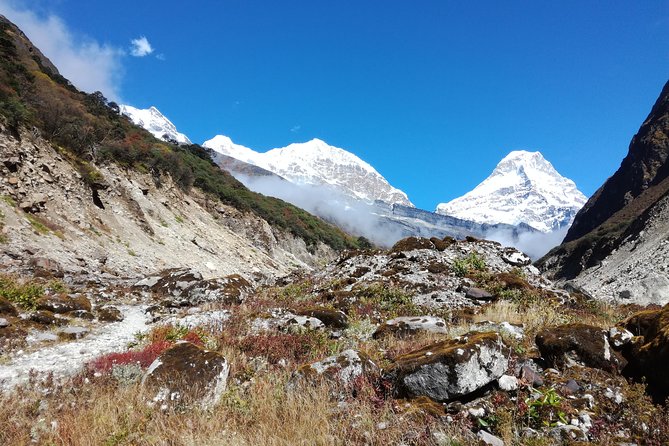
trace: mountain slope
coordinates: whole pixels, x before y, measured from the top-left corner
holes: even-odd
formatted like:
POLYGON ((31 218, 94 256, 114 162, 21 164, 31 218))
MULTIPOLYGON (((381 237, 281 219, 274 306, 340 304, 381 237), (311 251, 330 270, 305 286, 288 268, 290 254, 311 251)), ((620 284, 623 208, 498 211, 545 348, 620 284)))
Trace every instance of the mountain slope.
POLYGON ((617 212, 629 206, 635 206, 634 214, 639 215, 650 203, 633 203, 645 192, 658 186, 669 174, 669 165, 666 160, 669 153, 669 81, 665 86, 647 118, 643 123, 638 132, 632 139, 627 156, 623 160, 620 167, 588 201, 576 218, 566 237, 565 242, 573 241, 585 235, 608 220, 617 212))
POLYGON ((631 141, 628 152, 620 167, 589 200, 577 216, 563 244, 549 252, 538 264, 548 275, 558 279, 573 280, 586 291, 597 297, 612 299, 631 299, 636 302, 666 303, 669 299, 669 279, 666 274, 669 263, 669 244, 666 239, 669 232, 669 144, 669 81, 664 87, 649 115, 631 141))
POLYGON ((298 143, 261 153, 234 143, 226 136, 219 135, 207 141, 202 145, 217 152, 257 166, 272 172, 296 184, 329 185, 351 197, 371 203, 377 200, 392 204, 412 205, 405 193, 393 187, 370 165, 348 151, 331 146, 320 140, 314 139, 305 143, 298 143))
MULTIPOLYGON (((96 207, 103 211, 106 195, 119 193, 112 187, 123 179, 114 177, 107 178, 103 170, 121 166, 128 174, 141 173, 158 188, 167 183, 173 184, 186 196, 203 194, 209 204, 204 207, 218 218, 217 206, 234 208, 243 217, 263 222, 276 235, 287 236, 295 248, 304 243, 312 254, 320 252, 323 243, 336 250, 357 247, 355 240, 332 225, 286 202, 252 192, 215 164, 206 150, 196 145, 174 144, 159 140, 118 113, 118 109, 99 92, 88 94, 81 92, 65 79, 14 24, 0 15, 0 127, 3 147, 8 147, 14 143, 51 145, 74 170, 73 176, 88 192, 96 207)), ((32 186, 39 185, 41 179, 24 184, 16 177, 13 187, 7 194, 18 203, 30 202, 32 193, 42 194, 32 186)), ((19 162, 5 160, 16 170, 22 159, 18 151, 19 162)), ((68 190, 52 190, 48 193, 68 196, 68 190)), ((171 253, 171 260, 178 262, 178 249, 171 253)), ((40 213, 42 208, 28 207, 31 212, 40 213)), ((50 167, 31 166, 36 172, 50 167)), ((176 205, 167 199, 164 206, 176 205)), ((173 193, 172 199, 182 199, 173 193)), ((250 238, 246 245, 253 245, 250 238)))
POLYGON ((119 110, 120 114, 129 117, 133 123, 147 130, 157 138, 166 141, 175 141, 181 144, 192 144, 186 135, 177 131, 176 126, 155 107, 152 106, 148 109, 140 109, 127 105, 120 105, 119 110))
POLYGON ((437 206, 437 213, 454 216, 461 219, 490 224, 501 223, 513 225, 524 223, 542 232, 550 232, 568 226, 576 213, 586 201, 585 197, 577 188, 574 182, 560 175, 548 161, 539 152, 513 151, 500 161, 489 177, 468 193, 447 203, 442 203, 437 206))

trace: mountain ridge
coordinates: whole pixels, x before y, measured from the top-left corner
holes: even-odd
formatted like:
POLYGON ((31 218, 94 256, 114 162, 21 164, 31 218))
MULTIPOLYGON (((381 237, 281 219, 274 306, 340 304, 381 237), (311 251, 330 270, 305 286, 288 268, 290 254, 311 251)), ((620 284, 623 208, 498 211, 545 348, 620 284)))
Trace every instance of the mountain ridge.
POLYGON ((576 213, 587 199, 577 188, 573 181, 559 174, 550 162, 545 159, 541 153, 521 150, 510 152, 497 165, 491 174, 471 191, 447 203, 440 203, 436 209, 437 213, 455 216, 462 219, 491 224, 500 223, 515 225, 525 223, 542 232, 549 232, 568 227, 576 213))
POLYGON ((349 151, 328 144, 318 138, 302 143, 294 143, 282 148, 272 149, 266 152, 257 152, 252 149, 233 143, 231 139, 222 135, 218 135, 204 142, 202 146, 270 171, 297 184, 321 185, 325 184, 335 186, 346 195, 371 203, 379 200, 392 204, 396 203, 413 206, 404 192, 394 187, 368 163, 349 151))
POLYGON ((176 126, 153 105, 147 109, 141 109, 128 105, 119 105, 119 113, 130 118, 133 123, 145 129, 150 132, 157 138, 166 141, 175 141, 180 144, 191 144, 191 141, 185 134, 178 132, 176 126))

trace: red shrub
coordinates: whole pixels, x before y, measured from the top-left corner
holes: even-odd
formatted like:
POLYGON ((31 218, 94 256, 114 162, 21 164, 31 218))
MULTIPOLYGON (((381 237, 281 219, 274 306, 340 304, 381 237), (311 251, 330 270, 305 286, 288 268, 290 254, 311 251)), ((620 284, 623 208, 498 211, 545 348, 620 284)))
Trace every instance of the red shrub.
POLYGON ((199 334, 193 331, 189 331, 185 336, 183 336, 182 340, 190 342, 201 347, 204 347, 204 342, 199 334))
POLYGON ((314 343, 308 336, 293 334, 280 333, 278 334, 261 334, 248 336, 242 339, 239 343, 239 349, 251 356, 264 356, 272 364, 276 364, 283 359, 289 361, 302 361, 313 351, 314 343))
POLYGON ((172 345, 172 342, 163 341, 160 341, 147 345, 143 350, 112 353, 96 358, 88 364, 88 369, 93 372, 102 373, 109 372, 114 365, 119 365, 138 364, 141 368, 146 368, 164 351, 172 345))

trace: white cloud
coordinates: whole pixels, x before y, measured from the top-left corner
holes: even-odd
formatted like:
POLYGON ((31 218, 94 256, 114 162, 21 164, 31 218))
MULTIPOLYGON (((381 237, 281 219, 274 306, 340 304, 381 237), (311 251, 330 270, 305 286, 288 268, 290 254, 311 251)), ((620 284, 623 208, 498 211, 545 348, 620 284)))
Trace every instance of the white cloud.
POLYGON ((41 16, 31 11, 20 2, 8 0, 0 0, 0 12, 17 25, 28 37, 56 66, 61 74, 68 79, 78 88, 86 92, 100 91, 110 99, 117 101, 120 99, 120 84, 123 72, 122 58, 124 54, 123 50, 107 44, 102 44, 90 38, 73 34, 61 18, 54 15, 41 16))
POLYGON ((297 125, 293 126, 290 130, 291 132, 296 133, 300 131, 301 129, 301 125, 297 125))
POLYGON ((139 57, 143 57, 153 53, 154 50, 148 40, 144 35, 138 38, 131 40, 132 47, 130 53, 132 56, 139 57))

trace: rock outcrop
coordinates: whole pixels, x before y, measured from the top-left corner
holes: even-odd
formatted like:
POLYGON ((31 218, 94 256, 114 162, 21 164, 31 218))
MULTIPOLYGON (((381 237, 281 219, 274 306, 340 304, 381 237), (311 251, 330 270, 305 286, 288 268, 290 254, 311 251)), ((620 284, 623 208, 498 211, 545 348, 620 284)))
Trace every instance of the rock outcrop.
POLYGON ((664 402, 669 395, 669 376, 666 368, 669 363, 669 304, 659 310, 648 310, 635 314, 621 324, 628 330, 635 335, 623 351, 628 363, 623 372, 627 376, 640 381, 645 380, 648 384, 649 391, 656 401, 664 402))
POLYGON ((669 229, 669 131, 669 83, 667 83, 647 118, 630 143, 629 150, 620 167, 596 192, 577 215, 562 245, 554 249, 538 262, 538 266, 554 279, 573 280, 575 285, 594 297, 610 300, 664 304, 669 302, 669 281, 666 274, 666 266, 669 261, 669 243, 665 240, 669 229))
POLYGON ((620 354, 613 349, 609 341, 609 332, 596 327, 580 324, 572 324, 544 329, 536 335, 536 343, 542 356, 551 367, 562 367, 576 363, 611 372, 616 372, 625 367, 626 362, 620 354))

